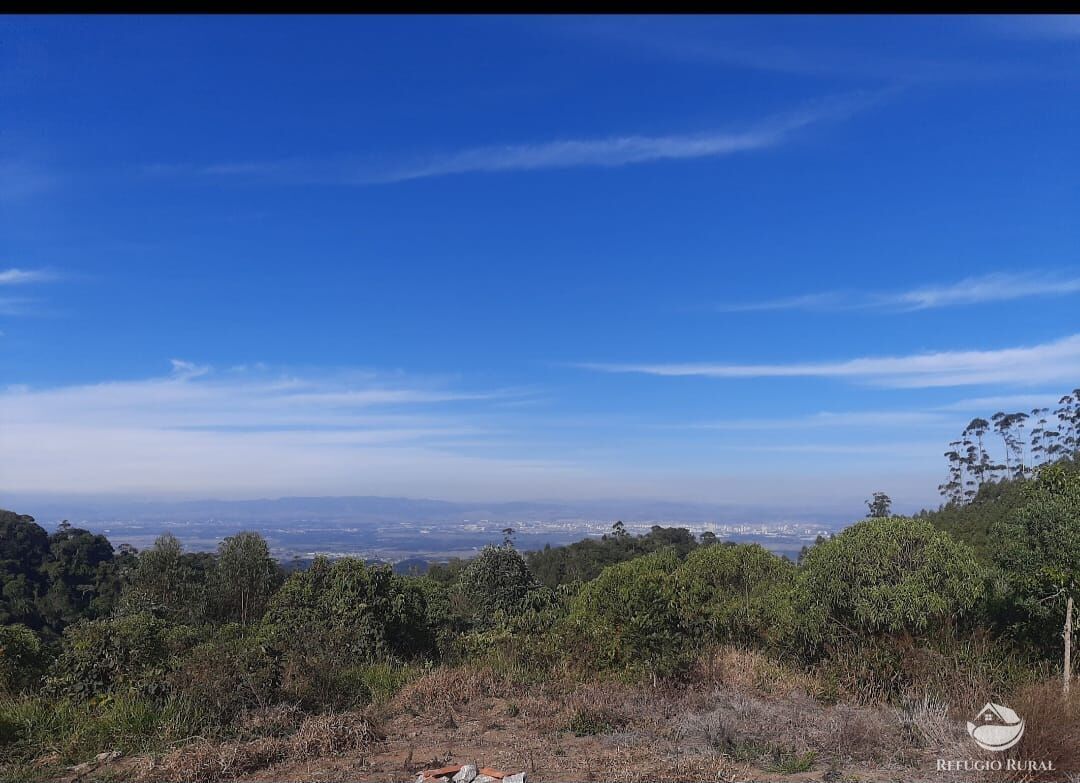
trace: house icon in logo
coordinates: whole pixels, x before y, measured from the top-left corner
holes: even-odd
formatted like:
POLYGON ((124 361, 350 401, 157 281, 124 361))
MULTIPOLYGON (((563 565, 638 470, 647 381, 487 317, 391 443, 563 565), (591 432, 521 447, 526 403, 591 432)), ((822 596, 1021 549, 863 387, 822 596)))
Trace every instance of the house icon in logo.
POLYGON ((990 751, 1004 751, 1016 745, 1024 733, 1024 720, 1018 716, 1016 712, 1005 706, 988 702, 973 720, 967 723, 968 733, 981 748, 990 751))

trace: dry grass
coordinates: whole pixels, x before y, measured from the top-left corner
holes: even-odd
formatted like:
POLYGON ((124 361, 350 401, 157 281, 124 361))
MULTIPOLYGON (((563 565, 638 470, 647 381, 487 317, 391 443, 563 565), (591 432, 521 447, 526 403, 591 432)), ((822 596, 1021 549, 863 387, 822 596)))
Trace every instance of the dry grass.
POLYGON ((689 673, 689 681, 715 687, 738 688, 763 692, 772 695, 781 695, 797 691, 817 695, 823 690, 818 678, 805 670, 788 666, 759 651, 720 646, 699 657, 689 673))
POLYGON ((290 757, 305 758, 332 755, 362 750, 379 741, 383 738, 365 714, 352 712, 350 713, 329 713, 310 717, 304 720, 297 731, 289 740, 290 757))
POLYGON ((520 691, 509 676, 486 667, 468 666, 437 668, 406 685, 391 701, 391 707, 405 708, 421 714, 445 710, 451 705, 458 707, 480 698, 502 697, 507 698, 520 691))
POLYGON ((942 755, 956 755, 969 740, 961 722, 950 717, 950 706, 926 693, 919 697, 910 697, 904 701, 901 713, 901 719, 910 740, 916 747, 931 748, 937 750, 942 755))
POLYGON ((250 741, 223 743, 201 740, 170 752, 159 762, 146 771, 143 780, 156 781, 184 781, 188 783, 211 783, 235 777, 266 767, 287 757, 288 743, 280 738, 264 738, 250 741))
POLYGON ((249 739, 264 737, 277 737, 289 735, 296 731, 304 720, 305 714, 297 704, 281 704, 276 706, 255 709, 246 711, 239 716, 236 724, 238 733, 242 738, 249 739))
POLYGON ((1022 688, 1011 696, 1009 704, 1025 721, 1025 730, 1021 742, 1008 752, 1009 757, 1028 759, 1048 759, 1054 762, 1055 772, 1047 772, 1024 776, 1013 776, 1011 780, 1062 780, 1065 775, 1080 776, 1080 691, 1075 687, 1068 698, 1062 693, 1060 681, 1052 680, 1022 688))
POLYGON ((691 711, 681 715, 675 725, 676 737, 681 747, 704 753, 720 753, 738 762, 755 764, 766 763, 777 757, 812 754, 835 763, 868 762, 883 764, 897 762, 903 749, 901 726, 895 712, 888 709, 843 704, 829 706, 820 704, 804 694, 793 692, 779 698, 767 698, 745 691, 714 691, 711 710, 704 712, 691 711))
POLYGON ((224 743, 201 740, 171 751, 144 773, 143 781, 184 781, 188 783, 215 783, 248 774, 285 760, 296 761, 365 750, 382 738, 368 717, 361 713, 330 713, 304 718, 292 736, 282 737, 273 736, 224 743))
POLYGON ((705 756, 674 758, 667 769, 659 772, 655 770, 638 768, 633 766, 612 766, 601 779, 615 783, 683 783, 688 780, 701 781, 726 781, 735 780, 738 768, 727 758, 718 754, 705 756))

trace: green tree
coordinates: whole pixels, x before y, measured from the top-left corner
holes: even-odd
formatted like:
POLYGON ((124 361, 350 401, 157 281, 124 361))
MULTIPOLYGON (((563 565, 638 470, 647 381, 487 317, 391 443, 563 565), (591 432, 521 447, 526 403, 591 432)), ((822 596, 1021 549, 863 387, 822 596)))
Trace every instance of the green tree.
POLYGON ((865 502, 868 508, 867 518, 883 518, 891 516, 891 507, 892 501, 888 494, 881 492, 874 492, 871 499, 865 502))
POLYGON ((862 638, 884 633, 918 634, 941 626, 973 609, 983 593, 985 574, 972 549, 937 530, 925 520, 892 517, 864 520, 810 549, 804 557, 796 582, 794 609, 802 642, 811 650, 844 638, 862 638))
POLYGON ((196 624, 205 620, 207 613, 207 584, 214 565, 213 557, 204 553, 185 553, 178 539, 169 532, 157 538, 153 546, 141 552, 122 601, 124 610, 128 613, 146 611, 179 623, 196 624))
POLYGON ((1076 598, 1080 596, 1080 474, 1061 465, 1048 465, 1040 470, 1036 479, 1023 488, 1023 504, 994 529, 995 559, 1004 572, 1021 611, 1037 629, 1033 635, 1047 643, 1052 635, 1051 627, 1062 628, 1061 634, 1064 645, 1063 679, 1067 690, 1071 677, 1072 614, 1076 598))
POLYGON ((280 582, 280 570, 275 560, 271 557, 267 543, 257 532, 243 531, 222 541, 218 548, 217 560, 211 581, 213 601, 218 619, 225 622, 235 622, 245 626, 259 621, 274 590, 280 582))
POLYGON ((100 609, 108 608, 95 600, 113 560, 114 554, 112 546, 106 537, 64 524, 49 537, 49 554, 42 569, 49 581, 48 591, 41 601, 42 613, 53 629, 59 631, 69 624, 84 618, 96 617, 100 609))
POLYGON ((0 509, 0 624, 23 624, 33 629, 41 629, 44 622, 40 611, 40 602, 48 587, 48 580, 43 570, 49 549, 48 533, 31 517, 0 509))
POLYGON ((544 601, 550 594, 550 590, 545 589, 532 573, 524 557, 515 549, 507 544, 500 547, 488 546, 464 567, 458 580, 456 593, 462 600, 464 610, 472 622, 482 625, 490 625, 506 614, 522 612, 531 604, 544 601))
POLYGON ((39 638, 27 627, 20 625, 0 625, 0 695, 14 696, 34 686, 44 670, 45 654, 39 638))
POLYGON ((597 578, 585 584, 571 601, 567 623, 572 637, 579 643, 586 658, 601 667, 642 671, 651 676, 655 685, 658 677, 674 673, 683 665, 686 642, 675 601, 673 575, 680 562, 672 550, 666 550, 605 568, 597 578))
POLYGON ((554 588, 562 584, 593 579, 606 567, 672 546, 679 557, 683 557, 698 546, 698 542, 687 529, 653 526, 649 532, 643 535, 629 535, 623 526, 621 535, 616 523, 611 534, 606 534, 600 539, 590 538, 564 546, 554 547, 546 546, 543 550, 528 553, 527 561, 534 574, 547 586, 554 588))
POLYGON ((791 562, 778 557, 757 544, 704 546, 691 553, 674 573, 674 585, 678 610, 683 627, 701 641, 759 642, 766 639, 773 630, 788 624, 790 611, 790 586, 795 569, 791 562))
POLYGON ((426 622, 426 608, 422 591, 408 578, 394 574, 389 566, 369 566, 357 558, 343 558, 332 562, 320 556, 306 571, 292 573, 271 599, 262 621, 263 636, 279 650, 303 653, 319 651, 336 660, 347 659, 356 664, 389 657, 407 659, 432 650, 434 638, 426 622))

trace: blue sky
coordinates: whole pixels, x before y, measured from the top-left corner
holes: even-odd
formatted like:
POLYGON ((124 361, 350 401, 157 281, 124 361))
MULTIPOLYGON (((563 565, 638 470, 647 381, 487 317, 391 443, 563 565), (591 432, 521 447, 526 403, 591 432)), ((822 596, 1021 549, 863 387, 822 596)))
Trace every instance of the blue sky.
POLYGON ((872 490, 888 490, 905 511, 936 502, 945 445, 973 415, 1051 402, 1080 383, 1080 22, 1075 18, 595 18, 422 19, 6 18, 0 26, 0 492, 192 497, 377 494, 479 499, 672 498, 855 513, 872 490))

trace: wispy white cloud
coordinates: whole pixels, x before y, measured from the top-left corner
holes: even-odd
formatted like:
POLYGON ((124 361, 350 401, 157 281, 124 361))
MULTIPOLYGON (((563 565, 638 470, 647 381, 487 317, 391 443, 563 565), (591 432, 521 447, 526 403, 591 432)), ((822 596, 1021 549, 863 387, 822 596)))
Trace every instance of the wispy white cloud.
POLYGON ((899 428, 946 423, 950 420, 945 414, 931 411, 848 411, 832 412, 824 411, 798 417, 752 418, 697 422, 685 426, 692 429, 724 431, 736 431, 816 429, 861 428, 880 429, 899 428))
POLYGON ((8 297, 0 296, 0 316, 7 316, 12 317, 29 315, 34 312, 38 304, 37 300, 25 297, 8 297))
POLYGON ((1080 278, 1041 274, 1008 274, 1002 273, 968 278, 953 284, 923 287, 882 298, 885 304, 893 303, 902 310, 917 310, 1011 300, 1030 297, 1064 295, 1080 292, 1080 278))
POLYGON ((823 118, 822 112, 807 112, 740 132, 714 132, 697 134, 658 136, 629 135, 594 139, 571 139, 532 144, 489 146, 469 149, 411 167, 405 167, 374 177, 373 181, 394 182, 464 173, 523 171, 579 167, 615 167, 655 161, 718 157, 775 146, 785 140, 789 134, 823 118))
POLYGON ((758 301, 722 303, 715 307, 716 311, 729 313, 778 311, 787 310, 820 311, 846 309, 852 309, 853 296, 842 292, 820 292, 758 301))
POLYGON ((604 372, 644 374, 669 377, 692 376, 715 378, 833 378, 896 388, 920 388, 991 384, 1032 385, 1047 382, 1074 382, 1080 375, 1080 333, 1054 341, 1032 346, 980 351, 948 351, 889 357, 862 357, 838 361, 773 364, 679 363, 643 363, 637 364, 583 363, 576 366, 604 372))
MULTIPOLYGON (((54 271, 47 269, 26 269, 14 267, 0 270, 0 289, 54 281, 59 277, 54 271)), ((38 314, 42 312, 40 300, 35 297, 3 295, 0 298, 0 316, 11 317, 18 317, 38 314)))
POLYGON ((36 283, 52 281, 56 278, 55 273, 49 270, 41 269, 31 269, 10 268, 6 269, 0 269, 0 286, 5 285, 15 285, 36 283))
MULTIPOLYGON (((836 27, 831 20, 802 20, 798 40, 782 37, 753 19, 643 19, 616 17, 572 22, 554 27, 559 34, 615 46, 636 58, 646 57, 724 68, 735 68, 819 78, 829 78, 861 83, 873 80, 895 85, 941 84, 1049 76, 1053 72, 1011 59, 1001 59, 985 52, 976 57, 964 57, 956 47, 936 47, 931 44, 899 50, 894 27, 884 20, 877 26, 862 25, 861 34, 848 45, 840 45, 813 25, 836 27)), ((1044 25, 1052 29, 1069 26, 1060 18, 1044 25)))
POLYGON ((51 189, 56 184, 56 177, 50 173, 39 167, 21 160, 11 159, 0 159, 0 203, 13 203, 37 196, 51 189))
POLYGON ((127 426, 147 426, 159 430, 182 428, 293 428, 366 427, 374 422, 407 421, 414 423, 421 419, 405 416, 405 411, 415 411, 417 407, 497 399, 521 394, 515 391, 467 392, 423 385, 404 385, 401 380, 387 379, 377 374, 327 374, 301 376, 260 369, 241 369, 219 373, 209 366, 173 358, 171 373, 163 377, 34 390, 16 386, 1 393, 4 412, 23 422, 46 418, 53 422, 110 421, 127 426))
POLYGON ((529 143, 478 146, 393 165, 379 167, 369 163, 291 158, 273 161, 229 162, 198 166, 155 164, 144 169, 150 175, 195 175, 292 184, 372 185, 472 173, 516 172, 584 167, 609 168, 652 162, 720 157, 777 146, 787 141, 792 134, 815 123, 841 119, 880 99, 881 94, 861 92, 822 101, 813 106, 762 121, 739 130, 714 130, 696 133, 657 135, 630 134, 593 138, 568 138, 529 143))
POLYGON ((896 442, 884 443, 880 442, 870 443, 776 443, 741 445, 737 447, 747 451, 792 454, 821 454, 888 457, 900 460, 922 459, 928 454, 939 453, 941 444, 937 441, 914 441, 896 442))
POLYGON ((172 367, 172 377, 178 379, 185 380, 202 376, 207 374, 210 370, 209 365, 199 365, 191 361, 173 358, 169 361, 172 367))
POLYGON ((1037 15, 1017 15, 988 17, 980 20, 982 26, 1004 37, 1025 39, 1053 41, 1057 40, 1066 41, 1080 39, 1080 15, 1058 14, 1039 14, 1037 15))
POLYGON ((1001 395, 963 399, 936 407, 936 410, 943 411, 974 412, 985 416, 997 411, 1029 411, 1036 408, 1056 408, 1064 392, 1060 390, 1029 394, 1001 395))
POLYGON ((531 480, 543 482, 570 469, 543 460, 484 457, 483 445, 497 430, 484 413, 485 401, 519 395, 514 391, 467 391, 381 374, 289 374, 255 370, 218 371, 192 362, 174 359, 172 372, 162 377, 40 389, 13 387, 0 390, 0 488, 12 492, 135 492, 241 496, 319 493, 323 494, 444 492, 452 495, 455 480, 475 489, 490 480, 493 485, 515 484, 523 490, 531 480))
POLYGON ((872 422, 890 412, 820 413, 803 425, 828 444, 806 439, 789 448, 751 436, 749 446, 771 445, 756 458, 733 437, 693 438, 669 428, 664 432, 628 414, 628 425, 595 440, 606 448, 581 443, 581 429, 595 425, 591 418, 555 427, 547 416, 508 414, 502 403, 532 395, 531 390, 471 389, 394 372, 282 372, 257 365, 219 369, 177 359, 169 372, 149 378, 43 388, 0 386, 0 494, 72 493, 234 498, 366 494, 478 499, 594 498, 601 497, 695 499, 771 507, 780 503, 860 509, 866 488, 889 476, 889 489, 932 500, 939 448, 875 448, 893 441, 898 428, 872 429, 872 422), (851 436, 825 430, 831 421, 851 436), (809 471, 792 478, 793 463, 809 471), (574 428, 574 439, 562 436, 568 426, 574 428), (832 455, 826 463, 811 452, 832 455))
POLYGON ((889 292, 828 291, 759 301, 720 304, 717 309, 722 312, 740 312, 794 310, 820 311, 861 310, 873 309, 888 312, 905 312, 1047 296, 1061 296, 1080 293, 1080 277, 1048 273, 996 273, 964 279, 953 283, 923 286, 903 291, 889 292))

